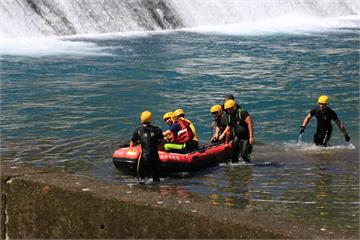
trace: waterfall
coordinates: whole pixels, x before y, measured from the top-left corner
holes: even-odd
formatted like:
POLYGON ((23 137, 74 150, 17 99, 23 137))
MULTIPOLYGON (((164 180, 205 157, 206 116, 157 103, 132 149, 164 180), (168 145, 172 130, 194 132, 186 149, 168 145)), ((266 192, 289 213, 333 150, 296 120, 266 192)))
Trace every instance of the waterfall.
POLYGON ((125 1, 109 0, 1 0, 0 5, 0 37, 21 37, 54 36, 72 35, 76 34, 143 31, 170 29, 249 22, 254 22, 264 19, 274 18, 289 15, 301 17, 307 16, 321 18, 338 17, 356 15, 360 15, 360 1, 354 0, 129 0, 125 1))
POLYGON ((2 0, 0 3, 0 36, 14 37, 35 36, 67 35, 93 33, 123 32, 128 31, 142 31, 168 29, 183 27, 179 17, 172 15, 176 12, 171 10, 166 1, 158 0, 153 1, 139 0, 118 1, 116 0, 2 0))
POLYGON ((231 24, 247 22, 252 22, 285 16, 310 17, 317 18, 349 16, 350 15, 360 15, 360 5, 359 1, 345 0, 224 0, 212 0, 208 1, 198 0, 171 0, 171 4, 176 10, 185 26, 189 27, 193 27, 209 25, 216 25, 231 24))

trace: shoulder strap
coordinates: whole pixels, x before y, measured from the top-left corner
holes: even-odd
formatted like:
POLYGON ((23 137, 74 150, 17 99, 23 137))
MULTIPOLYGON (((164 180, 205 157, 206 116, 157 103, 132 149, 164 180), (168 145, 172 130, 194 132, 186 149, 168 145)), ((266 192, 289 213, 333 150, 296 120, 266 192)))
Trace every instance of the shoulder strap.
POLYGON ((237 114, 239 119, 243 121, 245 120, 243 118, 242 120, 242 115, 243 109, 242 108, 238 108, 238 113, 237 114))

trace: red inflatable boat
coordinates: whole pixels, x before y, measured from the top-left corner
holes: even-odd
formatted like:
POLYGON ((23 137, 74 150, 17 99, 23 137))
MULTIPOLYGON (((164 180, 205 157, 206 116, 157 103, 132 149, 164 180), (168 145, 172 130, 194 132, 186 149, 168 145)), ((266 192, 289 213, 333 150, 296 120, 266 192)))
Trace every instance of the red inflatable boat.
MULTIPOLYGON (((162 151, 159 150, 159 158, 161 163, 160 168, 161 174, 171 173, 178 172, 192 172, 209 166, 216 163, 224 162, 231 158, 232 150, 232 142, 228 143, 213 143, 207 146, 206 145, 188 153, 174 153, 162 151)), ((128 147, 121 148, 115 151, 113 155, 113 162, 116 167, 121 170, 128 173, 136 174, 137 162, 141 153, 141 149, 139 145, 138 146, 128 147)))

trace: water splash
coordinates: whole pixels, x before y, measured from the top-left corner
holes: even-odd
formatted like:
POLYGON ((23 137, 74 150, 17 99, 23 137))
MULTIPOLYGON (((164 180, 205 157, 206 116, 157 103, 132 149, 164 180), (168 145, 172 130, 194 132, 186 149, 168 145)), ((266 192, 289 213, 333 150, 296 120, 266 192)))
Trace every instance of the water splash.
POLYGON ((240 161, 236 163, 220 163, 219 165, 220 167, 231 168, 235 168, 243 166, 247 166, 264 167, 280 167, 283 165, 278 163, 268 161, 264 162, 255 162, 257 161, 250 162, 240 161))
POLYGON ((298 144, 300 147, 303 143, 303 134, 299 134, 298 140, 298 144))
POLYGON ((298 142, 292 141, 286 142, 284 143, 284 147, 285 151, 303 151, 310 152, 308 151, 315 152, 322 152, 327 151, 325 152, 331 151, 345 149, 353 150, 357 148, 351 143, 350 142, 346 144, 342 145, 327 146, 327 147, 318 146, 312 143, 303 142, 302 137, 302 135, 299 135, 299 139, 298 142))

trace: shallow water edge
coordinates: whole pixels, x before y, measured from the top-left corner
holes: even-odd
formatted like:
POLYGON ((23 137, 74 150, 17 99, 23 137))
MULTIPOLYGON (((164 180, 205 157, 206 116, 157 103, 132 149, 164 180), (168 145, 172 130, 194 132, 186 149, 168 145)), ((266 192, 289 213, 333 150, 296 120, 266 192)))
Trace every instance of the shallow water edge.
POLYGON ((355 238, 356 234, 334 229, 325 229, 313 224, 303 224, 293 220, 255 212, 250 209, 242 210, 210 205, 205 202, 190 198, 186 200, 176 197, 145 191, 135 186, 126 186, 106 183, 89 178, 74 175, 63 172, 47 170, 39 170, 22 166, 15 166, 2 162, 1 169, 2 237, 17 238, 250 238, 254 239, 275 238, 295 238, 299 239, 320 238, 355 238), (48 227, 51 222, 51 228, 48 227))

